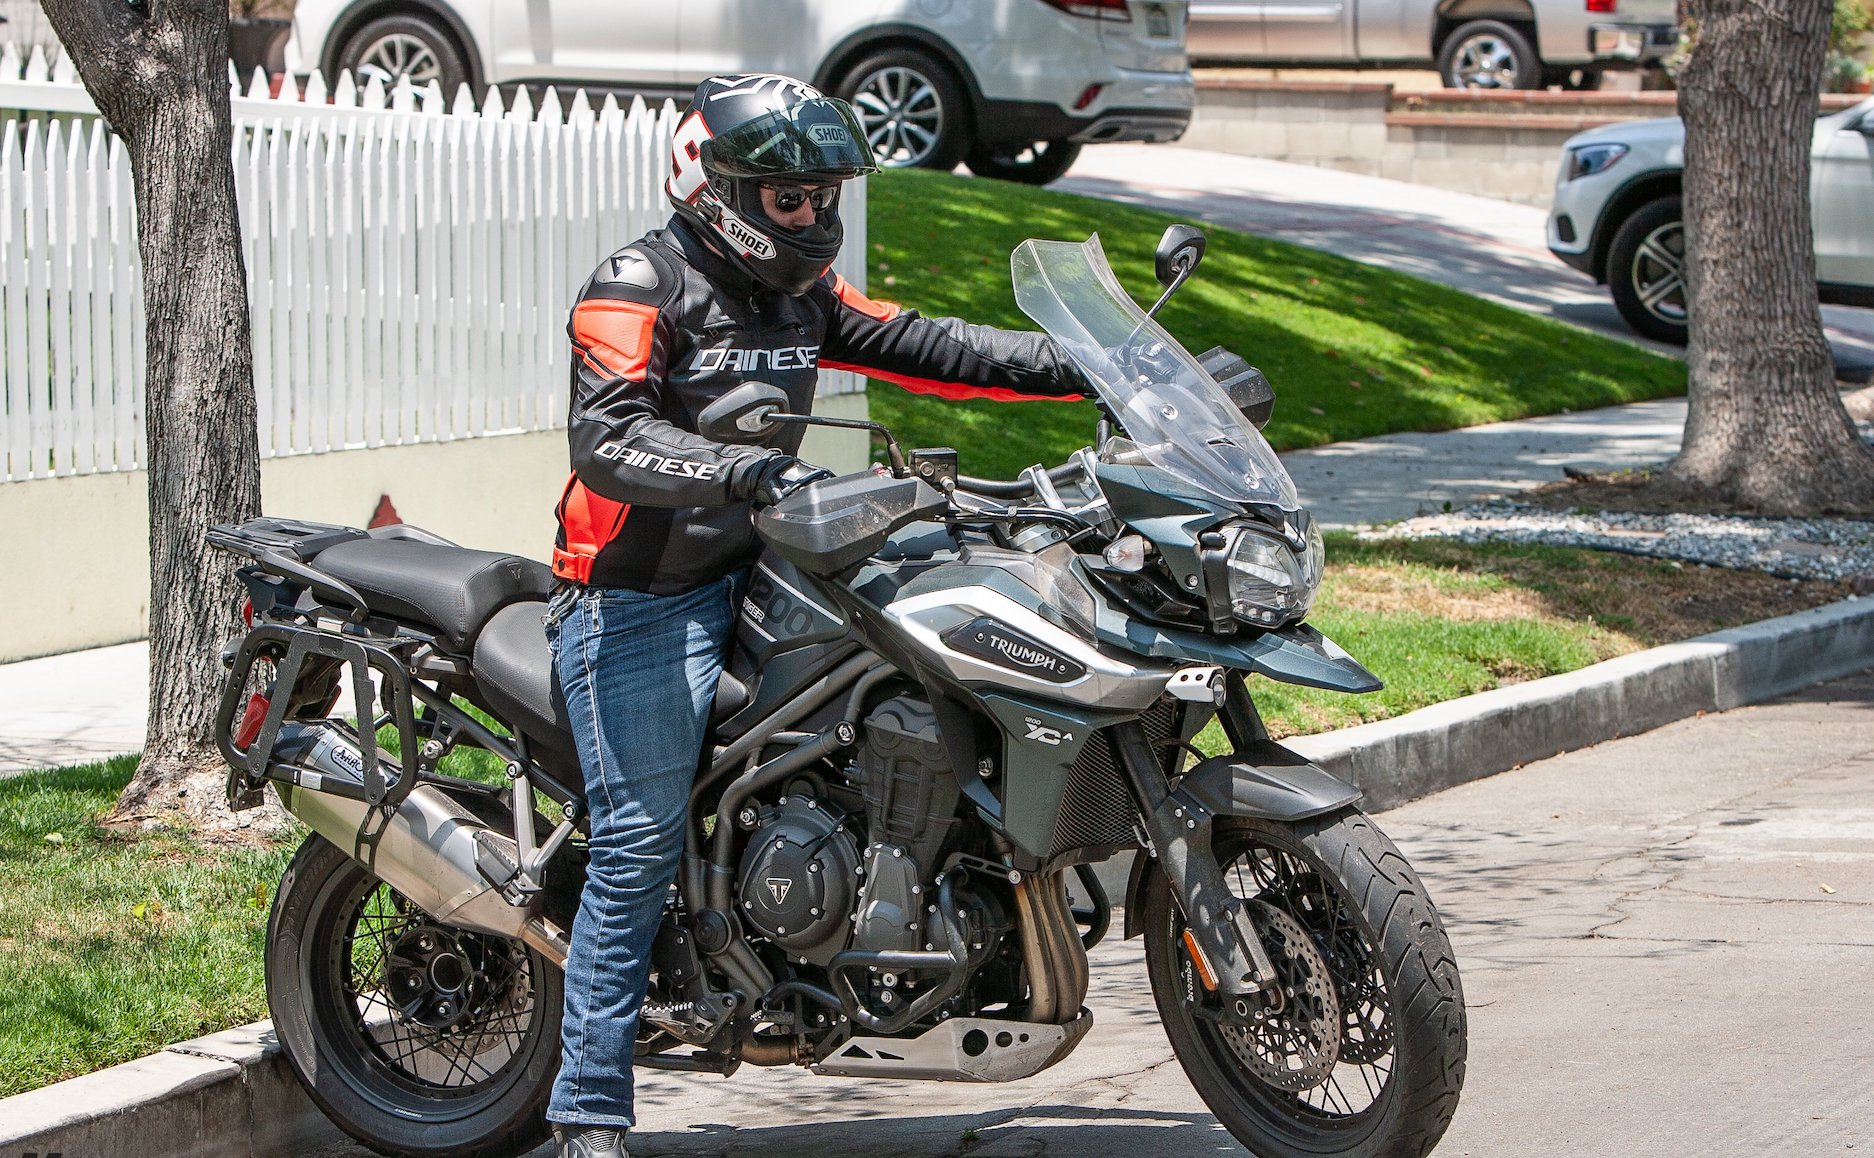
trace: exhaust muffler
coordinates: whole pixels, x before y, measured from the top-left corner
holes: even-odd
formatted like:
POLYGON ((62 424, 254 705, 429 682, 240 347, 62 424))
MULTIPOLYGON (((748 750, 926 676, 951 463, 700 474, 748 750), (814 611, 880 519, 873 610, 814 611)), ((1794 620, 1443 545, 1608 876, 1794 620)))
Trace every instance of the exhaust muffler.
MULTIPOLYGON (((388 818, 362 801, 326 789, 327 784, 364 787, 364 758, 355 733, 347 725, 326 721, 314 724, 288 723, 281 727, 268 771, 284 808, 442 924, 523 941, 563 969, 569 945, 568 933, 540 913, 537 898, 515 906, 479 867, 484 864, 519 864, 515 840, 491 829, 438 788, 417 784, 388 818)), ((380 752, 379 763, 387 779, 403 774, 397 762, 380 752)))

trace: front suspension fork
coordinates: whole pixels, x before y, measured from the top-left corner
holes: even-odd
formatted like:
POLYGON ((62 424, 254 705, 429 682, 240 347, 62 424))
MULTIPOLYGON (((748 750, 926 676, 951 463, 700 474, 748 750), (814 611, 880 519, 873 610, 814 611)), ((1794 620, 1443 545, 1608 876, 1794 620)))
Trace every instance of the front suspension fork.
MULTIPOLYGON (((1181 791, 1168 789, 1160 762, 1137 721, 1111 727, 1109 734, 1120 766, 1139 806, 1147 838, 1186 921, 1186 942, 1205 988, 1231 998, 1260 993, 1277 985, 1277 973, 1254 927, 1245 904, 1230 891, 1212 850, 1213 814, 1181 791)), ((1233 726, 1245 724, 1237 710, 1228 710, 1233 726)), ((1243 693, 1240 684, 1230 689, 1233 698, 1243 693)), ((1226 709, 1241 707, 1226 703, 1226 709)))

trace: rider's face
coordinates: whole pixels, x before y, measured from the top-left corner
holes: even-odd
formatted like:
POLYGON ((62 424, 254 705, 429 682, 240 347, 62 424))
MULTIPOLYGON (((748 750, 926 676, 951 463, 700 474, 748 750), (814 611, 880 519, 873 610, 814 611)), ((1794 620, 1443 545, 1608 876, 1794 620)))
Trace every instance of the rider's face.
POLYGON ((799 229, 813 225, 816 218, 815 201, 824 200, 827 192, 836 190, 836 185, 811 186, 763 185, 759 186, 762 209, 768 218, 784 228, 799 229))

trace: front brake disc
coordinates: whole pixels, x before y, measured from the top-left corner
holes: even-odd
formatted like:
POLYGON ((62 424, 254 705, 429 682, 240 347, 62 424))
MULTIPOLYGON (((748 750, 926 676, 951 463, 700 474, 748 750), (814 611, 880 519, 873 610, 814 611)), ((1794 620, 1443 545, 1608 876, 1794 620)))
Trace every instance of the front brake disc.
POLYGON ((1330 967, 1312 936, 1292 915, 1262 900, 1245 901, 1278 976, 1283 1005, 1279 1010, 1261 1007, 1251 1011, 1247 1027, 1223 1027, 1222 1034, 1244 1065, 1263 1081, 1277 1088, 1298 1093, 1325 1083, 1340 1058, 1344 1023, 1330 967))

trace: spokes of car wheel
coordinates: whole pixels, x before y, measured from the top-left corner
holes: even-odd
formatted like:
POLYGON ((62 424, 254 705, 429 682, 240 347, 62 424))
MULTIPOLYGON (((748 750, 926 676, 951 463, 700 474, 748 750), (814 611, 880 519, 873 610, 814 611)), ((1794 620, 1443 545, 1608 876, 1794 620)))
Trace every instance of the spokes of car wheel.
POLYGON ((421 87, 441 77, 440 64, 432 48, 418 37, 402 33, 392 33, 373 42, 360 54, 356 70, 358 81, 363 83, 374 77, 382 79, 387 86, 395 84, 399 78, 407 77, 413 87, 421 87))
POLYGON ((1473 38, 1465 42, 1456 54, 1453 68, 1462 88, 1514 89, 1517 81, 1515 56, 1510 46, 1500 38, 1486 35, 1473 38))
POLYGON ((1647 234, 1636 250, 1631 271, 1632 282, 1636 295, 1648 311, 1665 321, 1684 325, 1687 318, 1685 295, 1684 238, 1682 223, 1670 222, 1647 234))
POLYGON ((941 97, 928 79, 911 69, 894 65, 867 75, 856 88, 851 102, 874 154, 881 165, 904 167, 917 165, 931 155, 942 134, 945 110, 941 97))
POLYGON ((1281 978, 1281 1004, 1253 1010, 1247 1027, 1217 1025, 1218 1040, 1255 1079, 1263 1098, 1289 1114, 1321 1123, 1360 1115, 1380 1100, 1394 1069, 1391 997, 1373 950, 1340 896, 1314 868, 1288 850, 1256 842, 1239 853, 1225 868, 1234 893, 1245 901, 1281 978))
POLYGON ((399 1086, 415 1086, 435 1093, 473 1095, 495 1079, 522 1052, 535 1011, 531 963, 520 944, 438 925, 387 886, 379 885, 361 896, 340 947, 334 977, 339 1008, 354 1011, 349 1034, 360 1058, 399 1086))

